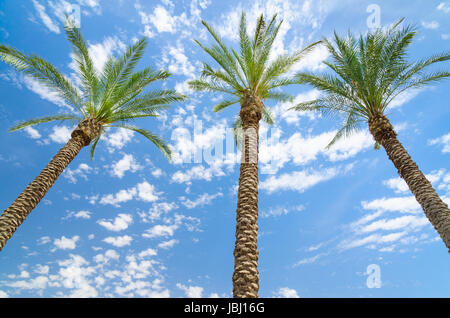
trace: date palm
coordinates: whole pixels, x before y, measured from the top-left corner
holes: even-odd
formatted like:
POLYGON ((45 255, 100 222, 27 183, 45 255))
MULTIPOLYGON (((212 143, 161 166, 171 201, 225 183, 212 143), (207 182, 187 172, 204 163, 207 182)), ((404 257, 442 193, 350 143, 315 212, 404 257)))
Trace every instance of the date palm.
POLYGON ((397 134, 386 115, 390 103, 400 94, 412 89, 419 89, 450 77, 450 72, 437 70, 425 72, 431 66, 450 59, 449 52, 440 53, 415 62, 408 62, 407 57, 407 50, 417 34, 417 30, 409 25, 401 26, 403 19, 388 28, 375 30, 357 38, 350 33, 346 38, 335 34, 333 40, 323 40, 331 55, 332 60, 324 63, 332 70, 331 74, 320 74, 302 73, 298 74, 299 83, 309 84, 323 92, 323 97, 297 105, 293 108, 299 111, 319 111, 328 115, 342 115, 345 120, 328 147, 340 138, 348 135, 366 124, 376 143, 376 148, 382 146, 424 211, 426 216, 442 238, 446 246, 450 250, 450 211, 447 204, 440 197, 397 138, 397 134))
POLYGON ((106 63, 102 72, 97 72, 79 29, 72 27, 69 21, 65 29, 73 50, 73 54, 81 84, 79 89, 56 69, 53 65, 36 55, 27 55, 9 46, 0 44, 0 59, 24 74, 36 80, 53 91, 57 92, 74 111, 66 114, 61 114, 29 120, 13 127, 9 131, 16 131, 29 126, 55 121, 70 121, 79 123, 71 134, 71 138, 59 151, 41 172, 3 213, 0 217, 0 250, 4 247, 7 241, 41 200, 63 171, 82 149, 92 143, 91 150, 91 158, 100 139, 112 127, 131 130, 144 136, 156 145, 166 157, 170 157, 171 151, 161 138, 145 129, 130 125, 131 121, 140 118, 157 116, 158 112, 168 107, 170 103, 183 100, 184 96, 178 94, 172 90, 153 90, 144 93, 144 89, 151 83, 168 78, 170 74, 165 71, 158 71, 147 67, 140 71, 133 71, 142 57, 147 43, 146 37, 129 46, 123 56, 117 59, 110 57, 106 63))
POLYGON ((239 36, 240 50, 236 51, 226 46, 221 38, 207 22, 201 21, 216 43, 208 47, 196 41, 205 52, 220 66, 216 69, 204 62, 200 78, 189 82, 191 88, 197 91, 207 91, 227 95, 225 99, 213 107, 213 112, 218 112, 234 104, 240 104, 239 118, 235 123, 235 128, 241 126, 243 131, 242 142, 242 155, 238 191, 238 198, 236 214, 236 237, 234 253, 235 261, 233 279, 233 297, 258 297, 259 283, 257 239, 258 231, 258 159, 259 125, 261 119, 271 122, 270 110, 262 102, 266 100, 282 101, 291 100, 291 95, 279 91, 283 86, 296 83, 294 78, 283 77, 291 68, 297 62, 314 47, 315 43, 290 55, 281 55, 271 59, 270 53, 282 22, 277 23, 275 14, 268 22, 262 15, 258 18, 253 36, 249 35, 247 31, 246 15, 242 12, 239 28, 239 36))

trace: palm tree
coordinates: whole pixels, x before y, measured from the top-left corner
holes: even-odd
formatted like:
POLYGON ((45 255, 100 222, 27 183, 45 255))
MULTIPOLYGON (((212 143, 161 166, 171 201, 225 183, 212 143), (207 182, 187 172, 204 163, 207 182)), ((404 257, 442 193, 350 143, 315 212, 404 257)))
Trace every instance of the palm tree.
POLYGON ((267 22, 262 14, 258 19, 253 37, 248 34, 247 30, 246 15, 242 12, 239 28, 240 52, 226 46, 220 37, 206 21, 201 21, 217 44, 207 47, 196 41, 205 52, 215 60, 220 68, 216 69, 204 62, 200 78, 189 82, 191 88, 197 91, 208 91, 228 95, 226 99, 214 106, 213 111, 218 112, 234 104, 240 103, 239 117, 235 124, 235 128, 241 126, 243 131, 242 144, 242 156, 240 170, 236 216, 236 238, 234 254, 235 260, 233 278, 233 296, 241 298, 246 297, 258 297, 259 282, 257 241, 258 229, 257 221, 258 215, 258 157, 259 123, 261 119, 272 122, 270 112, 263 102, 265 100, 284 101, 293 99, 290 95, 279 91, 282 87, 295 83, 295 78, 282 77, 297 62, 314 47, 315 43, 290 55, 281 55, 271 60, 270 53, 282 22, 276 23, 276 14, 267 22))
POLYGON ((419 89, 449 77, 450 73, 445 71, 424 72, 428 67, 450 59, 449 51, 414 62, 407 62, 407 50, 417 34, 416 28, 409 25, 401 27, 402 19, 387 29, 378 29, 356 38, 350 32, 346 38, 334 34, 334 41, 323 40, 331 55, 332 61, 324 63, 332 70, 332 74, 324 74, 298 73, 299 83, 308 84, 324 92, 323 96, 315 100, 299 104, 292 108, 301 111, 318 111, 328 115, 344 115, 344 123, 328 146, 329 147, 340 138, 348 135, 361 128, 361 124, 366 124, 375 141, 375 148, 383 146, 389 158, 397 169, 399 174, 405 181, 431 223, 440 235, 446 246, 450 249, 450 211, 447 204, 443 202, 429 182, 397 138, 397 134, 386 115, 389 104, 400 94, 411 89, 419 89))
POLYGON ((4 247, 7 241, 41 200, 62 172, 84 147, 92 143, 91 150, 91 159, 101 137, 107 133, 108 127, 113 127, 131 130, 144 136, 156 145, 166 157, 170 159, 171 151, 161 138, 147 130, 130 125, 130 121, 140 118, 157 116, 159 111, 167 108, 170 103, 184 100, 183 96, 172 90, 154 90, 144 93, 144 88, 156 81, 166 79, 171 75, 167 72, 154 70, 148 67, 140 71, 133 71, 143 55, 147 42, 145 37, 129 46, 121 58, 117 59, 110 57, 106 63, 101 74, 96 71, 85 42, 79 30, 69 23, 65 28, 67 37, 71 44, 81 84, 79 89, 57 70, 53 65, 36 55, 26 55, 11 47, 0 44, 0 59, 24 74, 36 80, 59 94, 76 112, 39 118, 26 121, 10 129, 10 131, 16 131, 29 126, 55 121, 66 121, 79 122, 71 134, 70 140, 59 151, 41 172, 3 213, 0 217, 0 250, 4 247))

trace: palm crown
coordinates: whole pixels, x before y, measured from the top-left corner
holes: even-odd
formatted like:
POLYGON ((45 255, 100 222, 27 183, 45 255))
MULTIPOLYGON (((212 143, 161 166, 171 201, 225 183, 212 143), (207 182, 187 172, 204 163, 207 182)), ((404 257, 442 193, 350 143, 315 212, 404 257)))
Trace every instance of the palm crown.
MULTIPOLYGON (((240 51, 238 53, 233 49, 226 46, 220 37, 209 24, 204 21, 202 23, 217 43, 207 47, 196 41, 206 53, 218 63, 220 67, 215 69, 207 63, 203 63, 201 78, 189 82, 192 89, 199 91, 209 91, 223 93, 229 97, 214 106, 213 111, 218 112, 229 106, 240 102, 247 93, 259 98, 278 101, 291 100, 292 96, 288 94, 280 92, 279 88, 296 83, 295 78, 280 78, 297 62, 315 46, 318 42, 312 44, 301 50, 289 55, 281 55, 272 60, 269 59, 272 47, 283 21, 276 23, 276 14, 267 22, 262 15, 258 18, 253 37, 250 37, 247 31, 246 15, 242 12, 239 28, 240 51)), ((262 112, 262 119, 269 123, 273 123, 269 110, 263 105, 262 112)))
POLYGON ((358 38, 349 32, 346 38, 341 37, 334 32, 334 43, 327 39, 322 40, 331 55, 332 60, 323 62, 335 73, 318 75, 302 72, 297 75, 299 82, 309 84, 325 93, 323 97, 296 105, 293 109, 301 111, 306 111, 310 110, 319 111, 327 115, 345 115, 345 121, 329 145, 330 146, 341 137, 348 135, 360 127, 361 123, 366 122, 375 116, 382 116, 393 99, 406 90, 423 87, 427 85, 449 77, 450 73, 445 71, 423 72, 426 68, 436 63, 449 60, 450 56, 449 52, 440 53, 419 61, 411 63, 407 61, 407 50, 417 33, 414 27, 409 25, 400 28, 401 20, 386 29, 378 29, 358 38))
POLYGON ((168 104, 177 101, 182 101, 185 97, 172 90, 153 90, 144 94, 144 88, 155 81, 167 79, 170 75, 167 71, 158 71, 147 67, 140 71, 134 72, 135 67, 143 55, 147 42, 145 37, 129 46, 121 58, 109 57, 102 72, 97 72, 88 51, 87 46, 78 28, 74 28, 69 20, 65 28, 67 37, 72 45, 73 54, 81 84, 79 88, 58 71, 52 64, 35 55, 26 55, 11 47, 0 44, 0 59, 11 65, 17 70, 35 79, 47 87, 58 93, 76 112, 45 117, 29 120, 13 127, 9 131, 15 131, 25 127, 52 121, 79 121, 85 119, 93 119, 101 128, 99 133, 95 135, 91 148, 91 158, 101 135, 107 133, 107 127, 114 127, 132 130, 146 137, 158 147, 166 157, 170 159, 171 151, 161 138, 145 129, 129 125, 130 121, 140 118, 157 116, 159 110, 167 108, 168 104))

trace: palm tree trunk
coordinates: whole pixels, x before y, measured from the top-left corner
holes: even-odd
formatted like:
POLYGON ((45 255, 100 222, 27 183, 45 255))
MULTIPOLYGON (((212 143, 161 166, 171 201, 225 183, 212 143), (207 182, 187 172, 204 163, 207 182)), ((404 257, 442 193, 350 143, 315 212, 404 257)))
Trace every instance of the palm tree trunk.
POLYGON ((426 216, 437 231, 448 249, 450 254, 450 211, 447 204, 442 201, 431 184, 426 178, 416 164, 411 158, 408 153, 396 137, 397 135, 389 121, 385 116, 374 116, 369 121, 369 129, 376 141, 384 147, 388 156, 397 169, 399 174, 405 181, 424 211, 426 216))
MULTIPOLYGON (((45 168, 41 172, 26 188, 8 208, 3 213, 0 217, 0 252, 6 243, 30 213, 42 199, 60 175, 69 164, 77 155, 83 147, 88 145, 92 139, 92 122, 85 118, 72 133, 71 138, 64 147, 62 147, 45 168)), ((97 128, 95 131, 100 132, 97 128)))
POLYGON ((242 145, 242 157, 241 161, 236 216, 236 238, 234 254, 235 260, 233 278, 233 297, 238 298, 254 298, 258 297, 259 284, 257 240, 258 234, 258 154, 259 132, 259 121, 261 118, 262 108, 262 104, 259 98, 252 96, 245 96, 242 101, 240 114, 244 134, 242 145))

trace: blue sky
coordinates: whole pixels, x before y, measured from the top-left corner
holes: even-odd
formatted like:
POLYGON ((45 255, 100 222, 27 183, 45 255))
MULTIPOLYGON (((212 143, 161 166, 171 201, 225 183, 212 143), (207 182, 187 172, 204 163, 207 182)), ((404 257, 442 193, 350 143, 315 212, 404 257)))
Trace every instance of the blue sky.
MULTIPOLYGON (((349 29, 356 33, 367 31, 368 5, 378 4, 382 26, 404 17, 419 28, 419 35, 410 50, 410 59, 417 59, 447 50, 450 45, 450 1, 258 1, 163 0, 159 1, 127 0, 5 0, 0 3, 0 41, 28 53, 36 53, 54 64, 68 77, 76 81, 69 45, 65 38, 62 20, 65 8, 75 4, 80 8, 81 28, 99 71, 109 54, 118 56, 130 43, 143 36, 149 37, 149 44, 139 67, 152 66, 169 70, 174 75, 162 85, 192 96, 189 101, 174 105, 158 119, 140 121, 136 124, 160 134, 171 146, 176 155, 173 163, 168 163, 153 145, 139 136, 113 130, 101 141, 91 162, 87 148, 74 160, 0 253, 0 297, 231 297, 237 184, 239 173, 239 151, 230 149, 221 157, 210 149, 226 145, 225 137, 239 109, 236 105, 216 115, 210 109, 222 96, 190 92, 185 82, 198 76, 202 60, 211 62, 193 41, 211 42, 200 22, 202 18, 214 26, 229 45, 236 45, 238 17, 243 9, 247 14, 251 25, 259 14, 277 14, 285 20, 273 53, 289 53, 336 31, 341 34, 349 29), (203 160, 188 162, 194 153, 203 154, 203 160)), ((261 127, 259 211, 260 297, 450 297, 450 260, 446 249, 383 150, 376 151, 366 129, 326 150, 338 123, 315 114, 288 112, 289 103, 268 104, 276 119, 275 127, 261 127), (373 263, 381 275, 377 288, 371 288, 368 270, 373 263)), ((0 199, 5 209, 40 171, 67 140, 73 126, 47 124, 9 134, 7 129, 21 120, 67 111, 67 105, 52 92, 1 63, 0 68, 0 176, 1 184, 0 199)), ((450 203, 450 140, 449 119, 450 81, 426 89, 409 92, 396 99, 389 110, 389 117, 398 132, 398 137, 445 201, 450 203)), ((328 56, 320 46, 296 66, 294 70, 327 71, 322 63, 328 56)), ((314 98, 320 93, 306 85, 287 88, 297 102, 314 98)))

